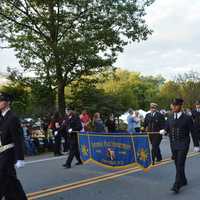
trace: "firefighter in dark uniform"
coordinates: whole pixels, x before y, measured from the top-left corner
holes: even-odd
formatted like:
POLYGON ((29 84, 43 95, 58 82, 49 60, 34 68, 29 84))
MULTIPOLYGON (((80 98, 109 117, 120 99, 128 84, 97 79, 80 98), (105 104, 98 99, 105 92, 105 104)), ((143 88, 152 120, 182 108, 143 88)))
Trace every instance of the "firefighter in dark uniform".
POLYGON ((72 111, 70 111, 69 116, 69 131, 68 129, 69 137, 69 154, 68 158, 66 162, 63 166, 67 168, 71 168, 71 164, 74 157, 75 156, 78 162, 77 161, 76 165, 80 165, 83 164, 81 159, 80 156, 78 140, 78 132, 82 130, 82 126, 81 121, 79 117, 76 112, 72 111))
POLYGON ((162 139, 162 135, 158 133, 160 132, 159 131, 163 129, 165 125, 165 119, 163 115, 159 112, 157 111, 158 105, 155 103, 151 103, 150 106, 150 113, 148 113, 145 117, 144 124, 145 132, 146 130, 149 134, 150 141, 152 146, 152 163, 154 166, 155 160, 155 158, 157 162, 160 162, 162 159, 162 157, 160 149, 160 144, 162 139))
POLYGON ((170 144, 172 152, 172 156, 175 162, 176 170, 176 175, 175 182, 171 190, 177 193, 179 192, 180 188, 186 185, 187 185, 187 180, 185 174, 185 163, 190 143, 190 135, 193 131, 193 122, 191 117, 182 112, 183 99, 175 99, 173 102, 173 111, 166 122, 166 125, 165 130, 166 131, 162 130, 160 132, 161 134, 165 134, 165 131, 169 135, 170 140, 170 144))
POLYGON ((19 168, 24 166, 24 153, 23 140, 22 131, 19 120, 13 112, 11 111, 10 106, 12 98, 9 94, 4 93, 0 92, 0 109, 1 113, 0 126, 0 199, 4 198, 6 200, 25 200, 27 199, 21 184, 17 178, 16 173, 15 167, 19 168))
POLYGON ((200 101, 197 101, 196 103, 196 107, 193 111, 192 109, 192 117, 194 125, 194 130, 192 136, 194 146, 194 150, 195 152, 199 152, 200 150, 200 101))

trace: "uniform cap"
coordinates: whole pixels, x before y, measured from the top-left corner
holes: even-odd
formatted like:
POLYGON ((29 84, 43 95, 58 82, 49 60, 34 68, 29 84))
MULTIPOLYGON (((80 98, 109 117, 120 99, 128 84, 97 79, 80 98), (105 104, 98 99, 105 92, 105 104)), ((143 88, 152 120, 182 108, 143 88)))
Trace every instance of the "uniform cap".
POLYGON ((7 93, 3 92, 0 92, 0 101, 12 101, 13 99, 11 95, 7 93))
POLYGON ((158 108, 158 104, 154 103, 150 103, 150 108, 154 108, 157 109, 158 108))
POLYGON ((172 102, 173 105, 183 105, 184 101, 183 99, 179 98, 175 98, 172 102))

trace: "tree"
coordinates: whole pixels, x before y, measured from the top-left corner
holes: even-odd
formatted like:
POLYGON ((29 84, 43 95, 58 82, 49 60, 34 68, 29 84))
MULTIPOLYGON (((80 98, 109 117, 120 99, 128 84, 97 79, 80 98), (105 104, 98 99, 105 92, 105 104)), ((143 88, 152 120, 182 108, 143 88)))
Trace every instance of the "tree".
POLYGON ((15 84, 11 83, 6 86, 2 86, 1 91, 3 91, 7 93, 11 94, 14 100, 12 104, 11 105, 12 107, 18 115, 23 116, 25 116, 28 112, 28 110, 29 96, 30 98, 28 90, 19 84, 15 84))
POLYGON ((157 100, 157 95, 158 97, 160 87, 163 83, 164 81, 163 77, 157 76, 159 77, 148 76, 144 77, 139 73, 135 72, 131 72, 124 70, 117 69, 114 74, 112 79, 111 78, 103 84, 102 83, 102 88, 104 89, 107 94, 113 95, 117 97, 117 99, 124 108, 124 113, 130 107, 137 110, 138 109, 145 109, 145 110, 149 109, 149 103, 157 100))
MULTIPOLYGON (((10 85, 6 87, 5 87, 7 91, 11 93, 11 94, 16 93, 17 99, 19 99, 18 95, 19 96, 23 96, 23 95, 19 95, 17 94, 20 92, 15 92, 15 91, 20 89, 27 92, 24 95, 26 98, 26 101, 24 105, 25 109, 22 109, 20 114, 23 116, 25 115, 30 117, 43 117, 52 113, 55 112, 55 91, 44 81, 36 79, 38 78, 32 77, 23 77, 23 74, 18 72, 17 70, 11 69, 13 70, 9 69, 7 70, 11 73, 10 74, 8 78, 10 81, 10 85), (14 87, 14 92, 13 90, 14 87)), ((20 107, 15 106, 18 111, 22 107, 20 107)), ((16 104, 16 101, 14 101, 14 104, 16 104)), ((19 100, 18 103, 20 103, 19 100)))
POLYGON ((181 85, 177 83, 174 81, 168 81, 161 86, 158 98, 158 100, 160 103, 160 107, 163 108, 167 109, 167 111, 170 107, 170 105, 173 99, 182 97, 181 94, 181 85))
POLYGON ((65 86, 78 79, 83 75, 87 74, 91 74, 111 66, 115 61, 118 52, 122 52, 125 45, 130 41, 136 41, 145 40, 151 32, 145 23, 144 16, 146 7, 152 4, 153 0, 61 0, 0 0, 0 37, 7 42, 9 47, 15 50, 21 66, 26 70, 33 71, 42 79, 46 80, 49 86, 57 88, 58 102, 59 111, 63 114, 65 105, 64 92, 65 86))
POLYGON ((107 94, 101 87, 101 89, 96 86, 98 82, 98 79, 86 79, 77 82, 71 85, 71 93, 69 106, 76 109, 79 113, 83 111, 83 110, 87 110, 90 114, 95 114, 93 113, 100 112, 104 117, 108 117, 112 112, 115 116, 118 116, 122 114, 124 110, 124 108, 120 103, 117 97, 112 94, 107 94))
POLYGON ((199 94, 200 88, 200 73, 192 71, 189 72, 184 74, 183 75, 179 74, 176 79, 176 83, 180 85, 180 91, 181 95, 184 100, 186 105, 190 107, 192 107, 195 101, 200 99, 200 92, 199 94))

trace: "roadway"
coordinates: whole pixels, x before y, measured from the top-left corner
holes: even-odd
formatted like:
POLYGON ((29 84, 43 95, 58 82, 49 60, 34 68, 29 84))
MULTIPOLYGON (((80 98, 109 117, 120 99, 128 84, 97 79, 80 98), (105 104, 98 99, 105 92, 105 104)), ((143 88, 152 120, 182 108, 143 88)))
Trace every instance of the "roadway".
POLYGON ((112 170, 100 167, 92 163, 79 166, 74 166, 70 169, 63 168, 62 165, 65 161, 66 157, 61 157, 55 158, 51 155, 47 155, 36 157, 32 157, 28 158, 26 167, 18 170, 18 174, 25 190, 29 197, 29 200, 35 199, 48 200, 75 200, 79 199, 88 200, 153 200, 157 199, 162 200, 173 199, 180 200, 195 200, 199 198, 200 194, 200 175, 199 171, 200 161, 200 153, 195 154, 191 153, 190 154, 186 164, 186 174, 188 178, 188 185, 182 189, 178 195, 173 194, 170 189, 174 181, 175 171, 174 165, 170 159, 170 152, 168 140, 164 139, 162 143, 162 152, 164 156, 164 161, 151 168, 149 172, 146 173, 137 167, 131 169, 121 170, 112 170))

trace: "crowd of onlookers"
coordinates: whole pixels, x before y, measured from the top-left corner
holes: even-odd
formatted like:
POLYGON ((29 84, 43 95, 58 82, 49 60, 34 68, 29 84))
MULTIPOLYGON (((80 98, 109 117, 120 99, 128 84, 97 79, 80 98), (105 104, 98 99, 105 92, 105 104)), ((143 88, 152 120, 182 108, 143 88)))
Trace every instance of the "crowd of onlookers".
MULTIPOLYGON (((51 116, 50 120, 44 119, 46 120, 40 120, 39 126, 34 126, 32 123, 24 121, 22 124, 24 138, 25 144, 25 151, 27 155, 36 155, 39 153, 47 151, 53 151, 56 156, 62 155, 63 152, 68 152, 69 148, 68 125, 70 115, 77 115, 81 121, 82 127, 82 131, 101 132, 107 132, 111 133, 119 130, 119 122, 115 116, 111 113, 107 118, 102 119, 101 115, 98 111, 92 116, 86 111, 84 111, 79 115, 74 111, 66 109, 66 113, 64 118, 60 116, 58 112, 51 116)), ((141 115, 137 110, 135 112, 131 107, 128 111, 127 122, 127 128, 123 129, 123 132, 127 131, 129 133, 139 133, 143 131, 143 127, 145 116, 141 115)), ((160 113, 166 117, 170 111, 160 110, 160 113)), ((191 116, 191 110, 187 109, 184 112, 191 116)))
POLYGON ((41 152, 48 151, 53 151, 56 157, 63 154, 60 152, 68 152, 69 148, 69 139, 68 135, 69 119, 72 115, 76 115, 80 119, 82 126, 82 131, 105 132, 115 132, 117 129, 116 120, 113 114, 110 114, 108 118, 105 120, 102 119, 100 113, 95 113, 92 117, 87 111, 83 111, 80 116, 74 111, 66 109, 65 117, 61 117, 57 111, 49 120, 40 120, 40 122, 37 126, 30 122, 22 121, 22 127, 25 144, 25 151, 27 155, 36 155, 41 152))

